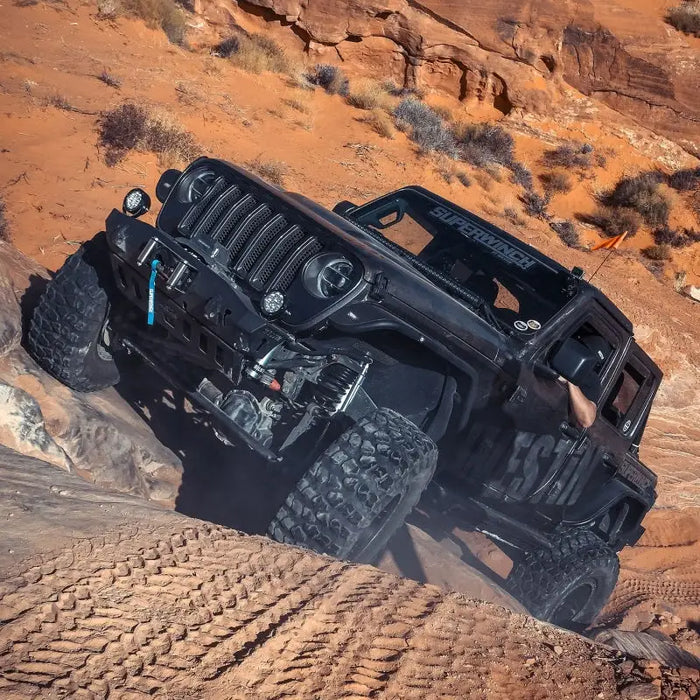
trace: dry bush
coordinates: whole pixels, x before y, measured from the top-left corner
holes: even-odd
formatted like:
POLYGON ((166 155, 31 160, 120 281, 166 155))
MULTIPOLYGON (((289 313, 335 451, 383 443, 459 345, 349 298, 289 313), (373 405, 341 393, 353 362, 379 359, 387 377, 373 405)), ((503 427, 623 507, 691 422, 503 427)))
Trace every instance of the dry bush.
POLYGON ((132 103, 125 103, 114 109, 103 114, 98 122, 98 128, 100 144, 106 151, 106 162, 110 165, 115 165, 131 150, 137 150, 156 153, 166 162, 192 160, 198 154, 198 147, 191 133, 184 130, 164 114, 151 114, 147 109, 132 103))
POLYGON ((111 74, 105 69, 97 77, 100 81, 109 86, 117 89, 121 87, 121 80, 117 77, 111 74))
POLYGON ((10 230, 9 223, 6 216, 6 205, 4 201, 0 198, 0 240, 5 241, 9 240, 10 236, 10 230))
POLYGON ((651 260, 658 261, 670 260, 671 255, 669 246, 665 245, 653 245, 642 249, 641 252, 644 256, 651 260))
POLYGON ((233 35, 223 40, 211 48, 212 55, 222 58, 229 58, 239 50, 240 45, 239 36, 233 35))
POLYGON ((677 230, 666 226, 655 230, 653 233, 654 242, 658 245, 667 245, 674 248, 684 248, 694 244, 700 242, 700 231, 693 229, 684 228, 677 230))
POLYGON ((494 163, 509 166, 514 162, 514 141, 511 135, 500 126, 489 124, 460 124, 455 126, 454 133, 459 149, 461 158, 475 166, 483 166, 489 163, 494 163))
POLYGON ((249 72, 257 74, 265 72, 289 73, 292 68, 292 62, 284 50, 272 39, 263 35, 252 34, 250 35, 242 35, 237 38, 237 46, 234 51, 233 45, 230 46, 231 50, 229 57, 233 64, 249 72))
POLYGON ((585 169, 590 168, 593 164, 593 147, 588 144, 570 143, 545 151, 541 159, 543 163, 549 167, 559 167, 571 169, 585 169))
POLYGON ((484 190, 489 191, 493 188, 493 180, 485 171, 479 170, 474 174, 474 178, 476 181, 484 190))
POLYGON ((540 174, 539 178, 543 185, 545 192, 549 194, 562 193, 568 193, 572 188, 572 183, 570 178, 567 174, 560 172, 555 172, 551 171, 540 174))
POLYGON ((358 83, 354 84, 347 97, 347 100, 349 104, 360 109, 368 110, 372 110, 381 108, 386 109, 390 109, 391 105, 390 95, 386 91, 377 81, 365 80, 358 83))
POLYGON ((251 170, 267 181, 279 186, 283 186, 285 177, 288 171, 287 165, 279 161, 269 160, 271 161, 264 161, 259 158, 247 164, 251 170))
POLYGON ((526 191, 520 198, 524 205, 524 209, 527 214, 532 217, 544 220, 549 220, 550 216, 548 212, 549 198, 548 196, 542 196, 533 191, 526 191))
POLYGON ((457 178, 463 186, 468 187, 470 187, 472 183, 471 180, 467 174, 468 173, 462 172, 458 172, 456 175, 457 178))
POLYGON ((700 3, 696 0, 688 0, 669 10, 666 17, 666 21, 680 31, 700 37, 700 3))
POLYGON ((575 226, 571 221, 565 220, 558 220, 560 221, 551 222, 550 226, 555 232, 564 244, 570 247, 576 248, 580 246, 580 241, 579 234, 575 226))
POLYGON ((121 10, 121 6, 119 0, 97 0, 98 19, 113 20, 119 16, 121 10))
POLYGON ((391 139, 394 138, 395 132, 393 122, 387 113, 381 109, 374 109, 371 113, 362 119, 363 122, 368 124, 373 130, 381 136, 391 139))
POLYGON ((391 80, 386 80, 382 82, 383 89, 391 96, 404 98, 405 97, 414 97, 422 100, 425 95, 424 91, 419 88, 414 87, 414 88, 399 87, 391 80))
POLYGON ((671 174, 668 179, 668 185, 672 188, 679 191, 691 191, 700 189, 700 168, 690 168, 679 170, 671 174))
POLYGON ((522 164, 517 162, 511 164, 510 168, 512 173, 511 179, 513 183, 522 186, 524 189, 529 190, 533 189, 533 178, 530 170, 522 164))
POLYGON ((605 205, 615 207, 625 207, 637 211, 647 224, 651 226, 663 226, 667 223, 671 205, 668 195, 658 189, 665 176, 661 173, 655 171, 621 179, 612 190, 603 196, 602 200, 605 205))
POLYGON ((321 87, 329 94, 337 94, 346 97, 349 95, 349 80, 343 71, 336 66, 325 64, 316 64, 312 70, 306 73, 306 80, 313 85, 321 87))
POLYGON ((593 225, 600 229, 605 236, 611 237, 620 235, 626 232, 629 237, 633 237, 639 230, 643 222, 639 213, 632 209, 621 207, 610 207, 600 206, 593 215, 582 215, 580 219, 585 222, 593 225))
POLYGON ((489 175, 495 182, 499 183, 503 183, 503 174, 501 166, 493 163, 489 163, 483 166, 483 171, 489 175))
POLYGON ((122 14, 142 18, 148 26, 161 28, 173 44, 180 45, 184 44, 186 32, 186 23, 183 13, 173 0, 119 0, 122 14))
POLYGON ((430 107, 411 96, 402 100, 393 111, 397 126, 408 133, 409 137, 418 145, 421 151, 443 153, 453 158, 458 156, 458 148, 451 130, 441 117, 430 107))
POLYGON ((506 207, 503 211, 503 213, 508 220, 515 225, 520 227, 524 226, 527 222, 520 214, 517 210, 512 207, 506 207))
POLYGON ((70 103, 68 99, 62 95, 58 94, 55 94, 47 99, 47 104, 61 110, 66 111, 75 111, 74 106, 70 103))

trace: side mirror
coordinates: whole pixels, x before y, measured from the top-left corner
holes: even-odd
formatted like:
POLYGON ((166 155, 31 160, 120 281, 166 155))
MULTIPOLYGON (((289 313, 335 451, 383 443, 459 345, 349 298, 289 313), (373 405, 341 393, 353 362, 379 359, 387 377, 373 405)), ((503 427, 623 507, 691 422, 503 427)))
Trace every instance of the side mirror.
POLYGON ((567 338, 561 344, 552 357, 549 364, 556 372, 578 386, 589 384, 595 375, 595 368, 599 359, 594 352, 578 341, 572 338, 567 338))
POLYGON ((168 169, 160 177, 155 190, 157 199, 162 203, 164 203, 172 189, 182 174, 182 172, 176 169, 168 169))

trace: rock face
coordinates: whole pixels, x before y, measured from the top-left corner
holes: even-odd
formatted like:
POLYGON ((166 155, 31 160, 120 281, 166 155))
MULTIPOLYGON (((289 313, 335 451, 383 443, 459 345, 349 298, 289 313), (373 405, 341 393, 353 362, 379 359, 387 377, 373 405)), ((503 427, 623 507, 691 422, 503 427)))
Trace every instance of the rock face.
MULTIPOLYGON (((692 152, 700 153, 700 58, 688 39, 663 23, 663 7, 631 8, 600 0, 527 2, 523 0, 487 0, 481 3, 466 3, 453 0, 363 0, 312 2, 298 0, 250 0, 239 2, 234 16, 252 15, 288 28, 312 59, 344 61, 355 70, 383 78, 390 78, 407 87, 422 86, 443 89, 464 100, 473 98, 488 102, 505 115, 515 108, 551 114, 553 105, 564 98, 566 84, 587 95, 598 98, 621 113, 673 139, 692 152)), ((216 0, 202 0, 201 9, 205 17, 216 18, 216 0)))
POLYGON ((143 422, 113 390, 87 395, 73 392, 45 374, 27 354, 21 344, 23 323, 47 277, 47 272, 5 243, 0 243, 0 403, 3 407, 0 417, 0 443, 27 455, 38 457, 67 471, 74 471, 100 486, 138 495, 169 506, 174 505, 181 479, 181 466, 178 458, 158 441, 143 422))

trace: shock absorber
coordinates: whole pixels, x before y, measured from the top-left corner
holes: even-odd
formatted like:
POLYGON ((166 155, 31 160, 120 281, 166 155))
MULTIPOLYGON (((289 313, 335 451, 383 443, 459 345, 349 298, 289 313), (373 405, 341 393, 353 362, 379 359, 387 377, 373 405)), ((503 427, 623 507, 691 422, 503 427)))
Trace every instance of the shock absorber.
POLYGON ((327 366, 319 373, 315 394, 315 401, 327 414, 332 415, 344 409, 354 396, 368 370, 370 362, 364 364, 359 372, 339 363, 334 363, 327 366))

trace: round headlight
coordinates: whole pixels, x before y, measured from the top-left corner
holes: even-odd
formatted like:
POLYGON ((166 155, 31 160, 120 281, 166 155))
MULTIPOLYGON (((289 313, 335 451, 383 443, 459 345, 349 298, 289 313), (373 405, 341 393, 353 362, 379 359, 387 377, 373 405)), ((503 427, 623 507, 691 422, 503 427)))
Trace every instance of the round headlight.
POLYGON ((350 290, 353 285, 354 265, 350 260, 338 254, 332 253, 326 253, 318 256, 309 261, 304 271, 303 278, 305 286, 310 293, 317 297, 328 298, 339 295, 350 290))
POLYGON ((265 315, 272 316, 278 314, 284 307, 286 299, 283 293, 278 291, 274 291, 264 295, 261 300, 261 309, 265 315))
POLYGON ((187 175, 182 181, 179 187, 178 197, 181 202, 192 204, 202 199, 207 191, 216 180, 216 175, 213 171, 206 169, 196 169, 187 175))
POLYGON ((125 214, 134 217, 138 217, 148 212, 150 208, 151 202, 149 195, 140 188, 136 188, 129 191, 125 197, 122 209, 125 214))

